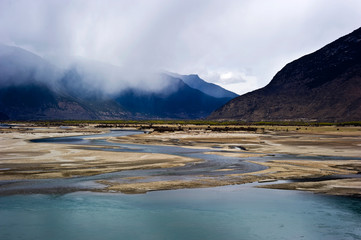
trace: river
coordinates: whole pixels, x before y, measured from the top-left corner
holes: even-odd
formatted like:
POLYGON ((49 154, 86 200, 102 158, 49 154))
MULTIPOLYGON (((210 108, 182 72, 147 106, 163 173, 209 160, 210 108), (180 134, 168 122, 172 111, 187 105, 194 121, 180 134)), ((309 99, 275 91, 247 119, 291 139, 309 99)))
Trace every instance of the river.
MULTIPOLYGON (((323 239, 327 240, 354 239, 361 239, 361 199, 318 195, 311 193, 253 188, 254 184, 201 189, 189 189, 151 192, 146 194, 134 195, 114 194, 108 193, 76 192, 65 194, 20 194, 0 197, 0 239, 8 240, 17 239, 78 239, 183 239, 243 239, 247 240, 276 239, 323 239)), ((158 175, 183 175, 189 170, 198 173, 223 166, 225 158, 217 155, 204 154, 202 149, 187 149, 178 147, 150 146, 110 143, 102 139, 94 139, 95 136, 74 137, 34 140, 58 143, 68 143, 84 145, 100 148, 104 145, 116 146, 116 151, 141 151, 178 154, 182 156, 195 156, 203 158, 205 162, 198 166, 187 166, 177 169, 153 170, 142 170, 144 174, 153 174, 156 170, 158 175)), ((63 187, 69 185, 81 189, 82 186, 98 188, 94 182, 99 176, 68 179, 28 181, 19 185, 29 188, 42 188, 63 187)), ((255 171, 260 165, 248 165, 238 159, 227 158, 227 161, 235 161, 234 172, 255 171)), ((101 178, 117 175, 131 175, 134 171, 125 171, 101 176, 101 178)), ((100 137, 138 133, 116 131, 100 137)))

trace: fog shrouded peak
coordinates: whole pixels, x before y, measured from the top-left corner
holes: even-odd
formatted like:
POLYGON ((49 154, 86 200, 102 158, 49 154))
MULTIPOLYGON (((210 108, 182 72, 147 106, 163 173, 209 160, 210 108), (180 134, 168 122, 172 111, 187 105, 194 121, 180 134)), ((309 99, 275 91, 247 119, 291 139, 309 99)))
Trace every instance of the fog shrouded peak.
POLYGON ((63 69, 64 78, 70 73, 78 76, 74 80, 79 82, 88 88, 95 89, 107 95, 113 95, 128 89, 131 88, 146 92, 158 92, 168 87, 169 83, 165 77, 159 73, 148 71, 139 71, 114 65, 96 61, 81 59, 74 60, 74 59, 61 69, 63 69))
POLYGON ((12 47, 0 44, 0 86, 17 85, 22 84, 27 82, 32 81, 47 83, 51 85, 61 76, 61 71, 58 71, 54 66, 50 64, 45 60, 38 56, 30 52, 21 49, 16 47, 12 47))
POLYGON ((26 50, 16 47, 1 45, 0 50, 0 119, 4 120, 55 119, 131 119, 168 118, 185 119, 204 118, 236 95, 216 85, 208 83, 195 75, 168 74, 164 72, 153 73, 149 71, 136 71, 97 61, 82 59, 63 60, 62 64, 52 64, 40 57, 26 50), (191 81, 194 77, 196 81, 191 81))
POLYGON ((68 58, 64 57, 55 59, 51 63, 37 55, 21 48, 0 44, 0 82, 1 86, 8 86, 33 83, 43 83, 50 87, 65 87, 69 90, 81 92, 83 95, 92 94, 96 94, 99 96, 112 96, 130 88, 145 92, 160 92, 164 89, 170 90, 169 86, 171 83, 164 74, 147 71, 136 71, 136 69, 129 69, 102 62, 80 58, 68 58))
POLYGON ((361 22, 361 0, 338 1, 318 0, 297 0, 293 1, 281 0, 231 0, 227 1, 213 0, 104 0, 51 0, 18 0, 14 1, 2 0, 0 4, 0 42, 7 45, 20 47, 36 54, 50 61, 56 56, 69 56, 103 62, 118 67, 101 66, 94 67, 75 66, 83 74, 93 73, 86 78, 96 87, 100 87, 109 92, 115 92, 127 86, 136 86, 153 91, 163 87, 164 81, 151 75, 163 71, 168 71, 184 74, 198 74, 201 78, 220 85, 238 93, 243 93, 264 86, 271 80, 272 76, 288 62, 317 49, 329 42, 358 28, 361 22), (108 75, 99 79, 97 72, 104 76, 104 70, 108 75))

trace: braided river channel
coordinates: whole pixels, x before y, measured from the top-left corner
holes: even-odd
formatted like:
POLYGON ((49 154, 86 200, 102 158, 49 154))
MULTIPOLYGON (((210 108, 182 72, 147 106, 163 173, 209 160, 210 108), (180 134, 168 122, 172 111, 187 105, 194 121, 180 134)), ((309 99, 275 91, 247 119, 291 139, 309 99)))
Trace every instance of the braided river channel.
MULTIPOLYGON (((98 193, 83 190, 100 187, 94 182, 98 179, 110 179, 121 176, 146 175, 158 178, 184 179, 207 172, 223 174, 213 170, 223 168, 227 165, 235 173, 250 172, 262 170, 262 166, 241 161, 237 158, 224 157, 205 153, 203 149, 114 143, 106 141, 102 137, 140 134, 136 131, 114 131, 108 134, 74 137, 51 138, 34 140, 34 142, 52 142, 56 144, 79 144, 87 148, 106 151, 163 153, 203 159, 202 163, 176 168, 124 171, 93 176, 64 179, 28 180, 10 186, 31 189, 49 189, 70 187, 81 190, 61 193, 39 192, 32 194, 13 194, 0 196, 0 240, 25 239, 43 240, 72 239, 76 240, 105 239, 147 239, 151 240, 172 239, 242 239, 246 240, 277 239, 323 239, 328 240, 361 239, 361 200, 356 198, 319 195, 305 192, 254 188, 258 183, 198 189, 186 189, 150 192, 145 194, 98 193)), ((283 158, 279 154, 271 157, 283 158)))

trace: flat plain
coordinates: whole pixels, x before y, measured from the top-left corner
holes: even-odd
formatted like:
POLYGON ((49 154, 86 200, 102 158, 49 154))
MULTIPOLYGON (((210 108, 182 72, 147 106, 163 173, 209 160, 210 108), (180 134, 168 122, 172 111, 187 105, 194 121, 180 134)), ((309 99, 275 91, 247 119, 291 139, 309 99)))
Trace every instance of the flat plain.
MULTIPOLYGON (((93 181, 102 186, 91 191, 134 193, 144 193, 150 191, 189 188, 200 188, 259 182, 275 182, 267 185, 261 183, 259 187, 310 191, 318 193, 361 197, 361 179, 359 174, 361 170, 361 127, 313 126, 254 126, 249 131, 246 126, 240 130, 233 130, 229 127, 222 129, 208 126, 188 125, 177 128, 177 126, 166 125, 175 129, 167 131, 157 131, 151 128, 145 130, 134 135, 115 137, 111 136, 101 137, 94 135, 94 139, 98 138, 113 144, 128 144, 162 146, 173 146, 191 149, 203 149, 205 154, 236 158, 243 162, 252 163, 263 166, 262 170, 253 172, 235 173, 231 165, 197 175, 184 175, 180 179, 165 175, 160 177, 138 174, 119 179, 100 177, 93 181), (276 180, 288 180, 280 184, 276 180)), ((112 151, 112 146, 103 147, 99 150, 81 144, 42 142, 32 142, 33 139, 89 135, 107 133, 113 128, 101 128, 94 124, 64 127, 60 126, 46 127, 27 123, 0 129, 0 188, 27 180, 46 179, 68 179, 127 171, 161 169, 175 169, 189 165, 196 166, 205 160, 173 154, 142 152, 112 151)), ((126 131, 138 128, 140 126, 127 126, 126 131)))

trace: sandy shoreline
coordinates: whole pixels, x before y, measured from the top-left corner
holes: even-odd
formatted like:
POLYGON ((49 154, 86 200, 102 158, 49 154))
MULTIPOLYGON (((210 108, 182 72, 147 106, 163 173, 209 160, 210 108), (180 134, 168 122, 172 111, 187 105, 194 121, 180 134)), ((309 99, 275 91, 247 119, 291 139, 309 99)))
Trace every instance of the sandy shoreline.
POLYGON ((193 131, 184 131, 165 133, 159 133, 155 132, 151 134, 136 135, 110 139, 110 141, 126 143, 148 144, 155 145, 172 145, 186 147, 206 148, 210 149, 217 148, 228 150, 234 150, 237 152, 244 149, 248 152, 253 152, 267 154, 283 153, 287 154, 291 153, 296 154, 314 156, 331 156, 354 157, 361 157, 361 128, 354 128, 354 131, 334 131, 328 127, 329 131, 324 130, 320 127, 314 131, 312 128, 308 131, 277 131, 273 130, 266 133, 232 132, 193 131))
MULTIPOLYGON (((1 154, 0 159, 0 180, 40 179, 72 177, 93 175, 126 170, 157 168, 168 168, 182 166, 189 162, 197 162, 198 160, 171 155, 164 154, 140 153, 101 151, 84 149, 79 145, 44 143, 33 143, 28 140, 42 138, 72 136, 80 135, 78 131, 73 131, 50 128, 46 130, 38 130, 38 129, 19 132, 15 130, 10 131, 6 130, 0 134, 0 150, 1 154)), ((85 134, 102 133, 99 131, 80 131, 80 133, 85 134)))
MULTIPOLYGON (((305 131, 277 131, 271 130, 261 133, 239 132, 215 132, 204 130, 142 134, 124 137, 108 138, 109 142, 178 146, 191 148, 218 149, 225 151, 208 153, 238 158, 268 167, 263 171, 239 174, 228 173, 231 169, 218 169, 223 175, 213 175, 194 176, 188 179, 153 179, 147 176, 136 176, 132 178, 117 180, 102 179, 97 181, 105 186, 97 191, 108 192, 143 193, 150 191, 174 189, 209 187, 265 181, 313 178, 334 175, 342 175, 357 174, 361 172, 361 161, 352 159, 361 157, 361 128, 352 131, 331 129, 327 131, 323 129, 305 131), (287 159, 267 161, 261 159, 268 155, 277 153, 294 154, 305 156, 330 156, 334 159, 320 161, 287 159)), ((126 170, 155 169, 179 167, 190 163, 195 164, 202 161, 198 159, 166 154, 143 153, 133 152, 118 152, 91 150, 78 145, 28 142, 30 139, 102 133, 109 129, 100 130, 92 127, 84 128, 73 127, 69 128, 31 128, 22 127, 17 129, 0 129, 0 181, 32 179, 67 178, 82 176, 89 176, 126 170)), ((338 195, 361 196, 361 178, 354 178, 312 182, 292 182, 284 184, 272 184, 263 187, 311 191, 318 193, 338 195)))

